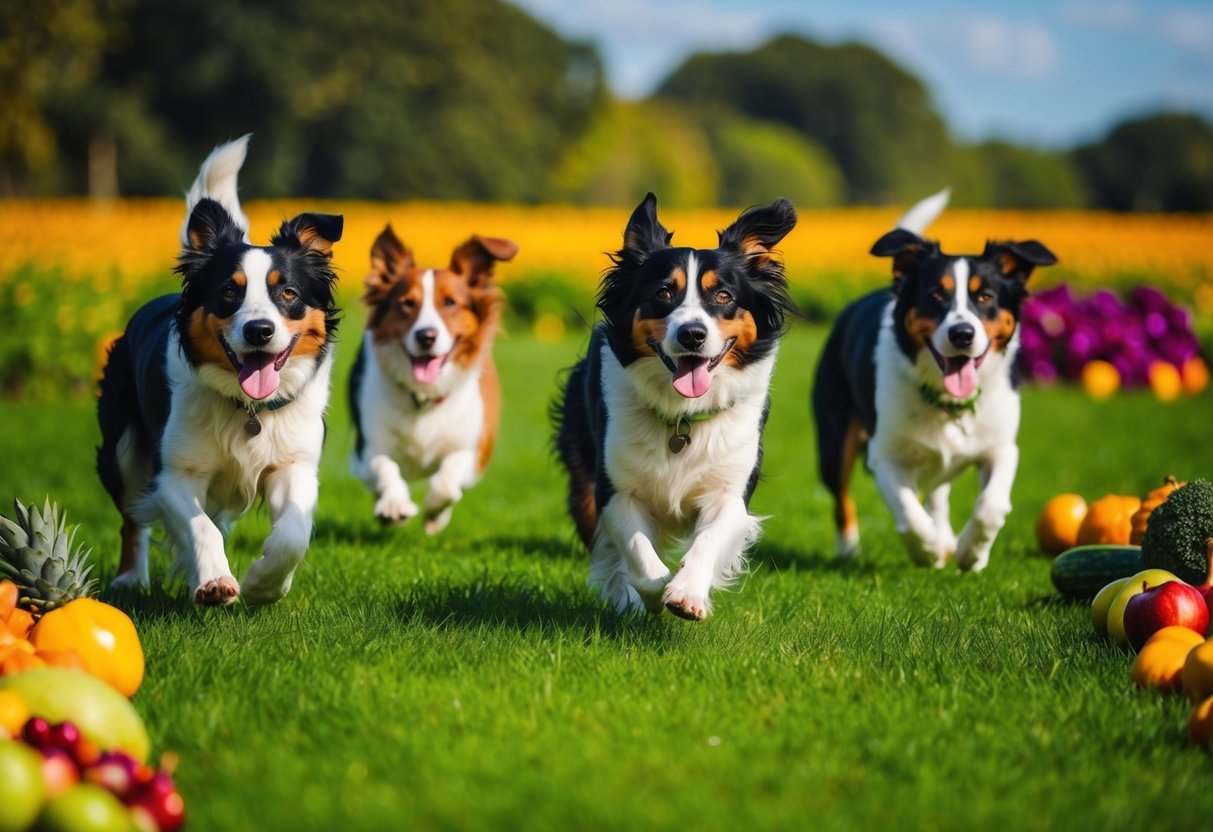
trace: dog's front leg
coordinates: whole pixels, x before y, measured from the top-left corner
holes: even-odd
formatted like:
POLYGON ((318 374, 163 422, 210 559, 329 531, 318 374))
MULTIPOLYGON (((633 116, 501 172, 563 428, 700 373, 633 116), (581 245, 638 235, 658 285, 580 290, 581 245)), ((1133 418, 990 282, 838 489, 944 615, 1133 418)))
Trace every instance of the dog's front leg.
POLYGON ((894 517, 895 526, 913 562, 919 565, 941 568, 946 563, 946 553, 940 550, 935 521, 919 501, 916 482, 904 468, 892 462, 882 461, 875 464, 874 473, 879 491, 894 517))
POLYGON ((231 571, 225 554, 223 534, 203 509, 209 476, 165 473, 158 479, 154 493, 154 499, 167 532, 172 540, 180 563, 193 590, 195 603, 205 606, 224 606, 233 603, 241 590, 231 571))
POLYGON ((980 471, 981 489, 976 500, 973 513, 960 534, 957 547, 957 566, 963 570, 979 571, 987 565, 993 543, 1011 509, 1011 492, 1018 464, 1019 452, 1016 445, 1006 445, 993 450, 982 463, 980 471))
POLYGON ((424 503, 425 523, 425 531, 431 535, 441 532, 449 522, 454 505, 461 499, 464 489, 473 485, 476 479, 476 468, 477 456, 474 450, 469 449, 454 452, 443 459, 438 470, 430 480, 430 487, 424 503))
POLYGON ((318 485, 315 464, 295 463, 269 472, 264 479, 264 498, 270 514, 273 529, 265 542, 262 555, 250 566, 243 583, 244 598, 250 605, 263 605, 273 603, 285 596, 290 589, 294 572, 305 556, 311 537, 314 513, 318 496, 318 485))
POLYGON ((664 592, 664 604, 675 615, 690 620, 701 620, 711 613, 710 589, 727 585, 743 567, 745 550, 758 535, 758 522, 749 514, 741 495, 724 495, 702 506, 692 543, 681 563, 681 567, 664 592))
POLYGON ((626 495, 617 493, 610 500, 602 513, 601 522, 611 542, 622 555, 629 574, 629 581, 648 610, 660 614, 663 604, 662 594, 672 574, 655 550, 654 541, 657 535, 656 525, 650 516, 637 501, 626 495))
POLYGON ((951 482, 944 482, 929 492, 926 505, 935 525, 938 552, 946 559, 950 557, 956 552, 957 540, 951 523, 950 512, 950 498, 951 482))
POLYGON ((411 498, 408 486, 403 478, 398 464, 388 455, 384 453, 369 454, 369 461, 364 472, 364 482, 376 495, 377 499, 374 509, 375 517, 383 523, 392 524, 406 523, 420 512, 411 498))

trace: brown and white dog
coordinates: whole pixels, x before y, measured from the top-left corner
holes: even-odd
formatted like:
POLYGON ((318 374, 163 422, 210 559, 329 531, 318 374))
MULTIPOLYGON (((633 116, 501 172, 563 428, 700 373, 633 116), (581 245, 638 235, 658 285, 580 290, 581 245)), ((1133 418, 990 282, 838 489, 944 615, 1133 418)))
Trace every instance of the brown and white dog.
POLYGON ((1020 416, 1016 360, 1019 316, 1033 269, 1055 263, 1057 258, 1040 242, 990 242, 979 255, 945 255, 937 242, 922 238, 922 232, 944 208, 949 194, 945 190, 917 204, 872 247, 872 255, 893 258, 892 287, 866 295, 842 311, 823 349, 812 393, 821 477, 836 501, 837 556, 848 560, 858 555, 859 533, 855 506, 849 495, 850 474, 866 443, 867 462, 913 562, 941 568, 954 556, 959 569, 978 571, 986 566, 993 543, 1011 508, 1010 496, 1019 456, 1016 439, 1020 416), (956 537, 949 516, 950 483, 969 466, 978 467, 980 490, 972 515, 956 537))
POLYGON ((464 491, 477 482, 490 458, 497 428, 500 402, 499 382, 490 352, 504 297, 492 280, 495 263, 513 259, 519 247, 507 239, 474 236, 454 250, 448 268, 418 268, 411 251, 388 226, 373 243, 364 299, 371 311, 349 382, 350 407, 358 436, 350 469, 376 496, 374 515, 384 523, 405 523, 421 511, 410 496, 408 481, 429 476, 429 489, 423 505, 426 533, 435 534, 444 529, 464 491))

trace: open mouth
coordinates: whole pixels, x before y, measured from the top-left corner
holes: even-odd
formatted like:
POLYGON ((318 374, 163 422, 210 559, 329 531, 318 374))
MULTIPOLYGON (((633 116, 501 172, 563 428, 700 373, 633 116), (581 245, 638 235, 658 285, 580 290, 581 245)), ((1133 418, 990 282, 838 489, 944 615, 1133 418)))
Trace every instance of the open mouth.
POLYGON ((725 341, 723 349, 716 356, 711 357, 689 354, 673 358, 664 351, 655 339, 649 338, 646 342, 672 374, 672 385, 679 394, 687 398, 698 398, 708 392, 711 382, 711 374, 735 345, 737 338, 731 337, 725 341))
POLYGON ((928 339, 927 345, 943 376, 944 391, 950 396, 957 399, 968 399, 975 394, 978 383, 977 373, 988 353, 989 347, 978 357, 960 356, 943 357, 928 339))
POLYGON ((273 394, 279 386, 281 371, 296 345, 300 337, 297 332, 292 338, 286 349, 277 354, 263 351, 246 352, 242 360, 220 333, 218 339, 225 353, 237 372, 239 384, 244 393, 254 400, 262 400, 273 394))
POLYGON ((424 384, 435 384, 442 369, 450 353, 440 355, 425 355, 419 356, 408 353, 411 364, 412 373, 416 382, 424 384))

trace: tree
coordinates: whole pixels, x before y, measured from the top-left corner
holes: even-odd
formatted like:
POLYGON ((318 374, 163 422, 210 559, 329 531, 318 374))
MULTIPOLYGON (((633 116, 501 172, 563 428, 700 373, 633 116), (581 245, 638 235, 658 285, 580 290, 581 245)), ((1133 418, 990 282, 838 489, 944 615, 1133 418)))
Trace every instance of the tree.
POLYGON ((842 169, 852 202, 909 202, 947 182, 952 143, 923 83, 870 47, 854 44, 827 47, 795 36, 781 36, 748 53, 702 54, 691 57, 661 85, 660 94, 695 106, 728 107, 753 118, 784 123, 825 148, 842 169))
POLYGON ((1182 211, 1205 212, 1213 210, 1213 126, 1198 116, 1186 114, 1159 114, 1123 122, 1113 128, 1103 140, 1076 149, 1074 157, 1097 204, 1118 211, 1182 211))

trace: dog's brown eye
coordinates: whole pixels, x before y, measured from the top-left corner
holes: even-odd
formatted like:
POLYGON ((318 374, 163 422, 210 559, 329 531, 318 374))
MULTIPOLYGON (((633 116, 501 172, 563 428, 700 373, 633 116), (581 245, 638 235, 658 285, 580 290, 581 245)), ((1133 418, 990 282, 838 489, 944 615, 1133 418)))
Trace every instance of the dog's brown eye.
POLYGON ((940 290, 935 290, 930 295, 931 299, 937 302, 944 302, 945 298, 944 294, 940 290))
POLYGON ((451 297, 444 298, 443 305, 446 307, 452 307, 456 305, 456 301, 451 297))
POLYGON ((279 297, 285 302, 289 303, 295 301, 299 295, 293 290, 288 288, 281 291, 279 297))
POLYGON ((237 296, 237 290, 235 284, 229 283, 224 285, 221 291, 221 296, 223 300, 230 302, 236 300, 237 296))
POLYGON ((401 304, 402 307, 407 310, 410 310, 414 308, 416 304, 414 299, 410 297, 402 299, 401 304))
POLYGON ((716 293, 715 302, 720 305, 727 305, 733 301, 733 297, 729 292, 721 290, 716 293))
POLYGON ((987 291, 980 292, 976 299, 979 304, 984 304, 991 303, 994 299, 993 294, 987 291))
POLYGON ((673 294, 669 287, 662 286, 657 291, 655 295, 656 300, 662 303, 670 303, 673 297, 673 294))

